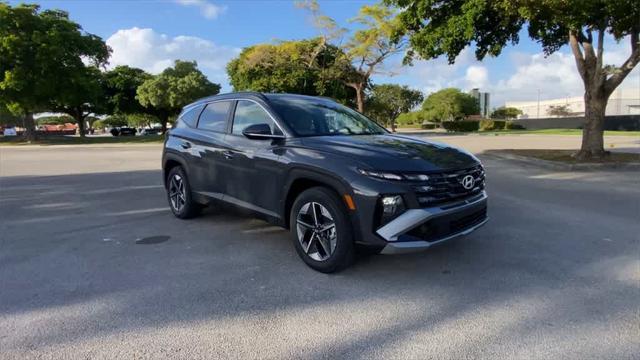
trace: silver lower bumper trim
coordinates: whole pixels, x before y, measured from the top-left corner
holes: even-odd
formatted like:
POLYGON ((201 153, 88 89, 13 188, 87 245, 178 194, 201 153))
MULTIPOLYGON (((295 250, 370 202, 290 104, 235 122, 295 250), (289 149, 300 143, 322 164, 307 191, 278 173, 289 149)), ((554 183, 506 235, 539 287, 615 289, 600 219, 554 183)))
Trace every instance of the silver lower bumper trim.
POLYGON ((444 208, 440 207, 413 209, 409 209, 392 221, 377 230, 377 234, 387 241, 392 242, 396 241, 400 235, 409 231, 419 225, 430 219, 449 214, 458 212, 470 208, 474 207, 487 202, 487 193, 483 191, 479 197, 462 202, 457 206, 444 208))
POLYGON ((460 232, 450 235, 446 237, 432 242, 422 241, 393 242, 389 242, 383 249, 380 254, 398 254, 414 252, 425 250, 434 245, 466 235, 474 231, 480 227, 486 224, 489 218, 485 218, 482 222, 460 232))

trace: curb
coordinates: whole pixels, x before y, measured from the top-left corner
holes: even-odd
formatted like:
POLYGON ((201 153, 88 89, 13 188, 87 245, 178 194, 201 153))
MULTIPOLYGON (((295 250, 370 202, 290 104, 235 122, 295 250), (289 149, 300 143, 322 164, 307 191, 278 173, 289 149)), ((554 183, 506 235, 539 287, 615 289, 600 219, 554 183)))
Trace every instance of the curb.
POLYGON ((600 163, 578 164, 570 164, 546 160, 530 157, 512 154, 494 150, 490 150, 480 154, 486 156, 502 160, 506 160, 523 164, 531 165, 546 169, 554 170, 573 171, 591 171, 614 170, 630 171, 635 170, 640 170, 640 163, 600 163))

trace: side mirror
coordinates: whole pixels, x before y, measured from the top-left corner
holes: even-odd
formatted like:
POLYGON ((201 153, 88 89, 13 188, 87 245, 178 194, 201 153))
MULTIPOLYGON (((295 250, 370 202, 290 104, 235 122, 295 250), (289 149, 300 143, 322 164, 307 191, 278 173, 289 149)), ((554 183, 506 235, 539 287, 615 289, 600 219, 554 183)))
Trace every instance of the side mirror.
POLYGON ((247 127, 242 131, 243 135, 250 139, 283 139, 285 136, 281 135, 272 134, 271 129, 269 125, 265 123, 260 123, 262 124, 257 124, 251 125, 247 127))

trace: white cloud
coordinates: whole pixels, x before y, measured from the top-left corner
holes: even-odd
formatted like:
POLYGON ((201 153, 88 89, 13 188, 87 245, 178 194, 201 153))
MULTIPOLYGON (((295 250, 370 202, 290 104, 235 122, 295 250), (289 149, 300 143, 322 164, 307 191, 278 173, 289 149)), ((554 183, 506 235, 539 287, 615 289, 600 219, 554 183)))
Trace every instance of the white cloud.
MULTIPOLYGON (((514 69, 507 73, 488 70, 494 68, 476 60, 471 49, 466 47, 453 65, 449 65, 444 57, 428 61, 417 61, 415 66, 406 68, 399 72, 398 78, 427 94, 448 87, 456 87, 466 91, 476 87, 491 93, 491 107, 503 106, 506 101, 532 101, 537 99, 539 89, 541 99, 549 99, 582 96, 584 92, 584 85, 578 73, 573 55, 566 49, 546 57, 541 53, 529 53, 513 51, 500 59, 504 69, 514 69)), ((631 52, 628 38, 616 44, 611 38, 605 42, 604 63, 619 66, 625 61, 631 52)), ((640 66, 636 68, 618 88, 632 88, 640 90, 640 66)), ((495 64, 499 59, 488 59, 495 64)))
POLYGON ((156 74, 171 66, 177 60, 196 61, 200 70, 212 81, 219 83, 226 87, 227 77, 225 68, 228 61, 239 54, 241 49, 223 46, 219 46, 208 40, 191 36, 179 36, 173 37, 155 32, 153 29, 147 28, 142 29, 135 27, 134 28, 119 30, 108 38, 106 42, 113 49, 109 66, 126 65, 143 69, 151 73, 156 74))
POLYGON ((465 80, 467 83, 467 87, 474 88, 484 88, 488 86, 489 82, 488 71, 486 67, 478 65, 471 65, 466 70, 465 80))
POLYGON ((179 4, 186 6, 191 6, 199 8, 200 11, 203 16, 208 19, 214 19, 226 11, 226 6, 219 6, 209 2, 205 0, 174 0, 179 4))

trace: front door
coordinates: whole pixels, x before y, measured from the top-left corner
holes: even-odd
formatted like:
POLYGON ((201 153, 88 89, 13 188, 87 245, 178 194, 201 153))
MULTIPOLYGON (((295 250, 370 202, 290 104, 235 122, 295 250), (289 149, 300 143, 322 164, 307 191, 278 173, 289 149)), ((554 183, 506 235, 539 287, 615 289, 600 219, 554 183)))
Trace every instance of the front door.
POLYGON ((283 140, 256 140, 245 137, 242 132, 247 126, 258 124, 268 124, 271 128, 273 134, 283 134, 270 115, 262 106, 255 102, 247 100, 238 100, 233 115, 231 132, 225 138, 228 148, 225 165, 226 182, 225 200, 247 208, 277 217, 280 193, 282 189, 277 186, 283 182, 284 168, 278 161, 278 151, 283 140))

